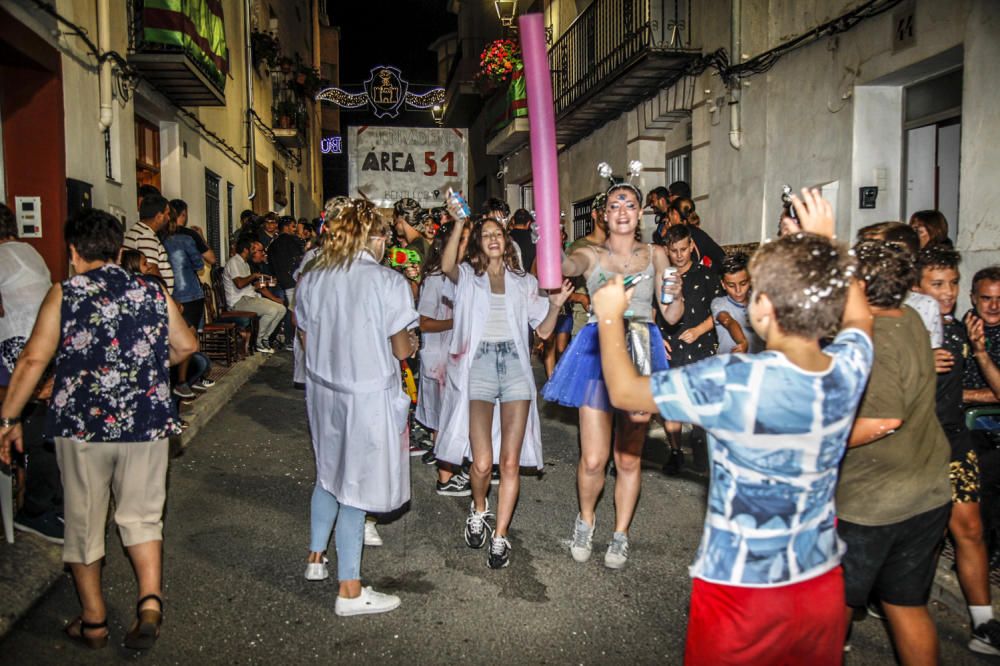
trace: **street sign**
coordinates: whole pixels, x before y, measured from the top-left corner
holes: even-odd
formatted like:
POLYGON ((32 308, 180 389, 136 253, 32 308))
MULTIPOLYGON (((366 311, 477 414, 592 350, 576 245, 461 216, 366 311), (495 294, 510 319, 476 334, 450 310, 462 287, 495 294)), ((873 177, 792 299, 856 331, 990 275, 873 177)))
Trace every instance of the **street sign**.
POLYGON ((385 126, 353 126, 348 128, 349 171, 349 197, 366 196, 380 207, 389 209, 398 198, 414 198, 427 208, 443 205, 447 189, 466 192, 468 175, 467 158, 468 144, 466 131, 453 128, 424 128, 385 126))

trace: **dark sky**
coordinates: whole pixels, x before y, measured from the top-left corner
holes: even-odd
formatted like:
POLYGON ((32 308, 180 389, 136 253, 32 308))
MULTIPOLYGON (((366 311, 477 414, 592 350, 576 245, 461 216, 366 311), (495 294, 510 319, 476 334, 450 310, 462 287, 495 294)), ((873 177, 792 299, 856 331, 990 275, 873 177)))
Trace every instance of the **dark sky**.
POLYGON ((402 71, 403 78, 420 87, 436 84, 436 56, 427 49, 439 36, 456 31, 457 17, 446 11, 446 0, 328 0, 328 14, 332 24, 341 28, 341 86, 346 87, 360 84, 368 78, 370 70, 377 65, 394 65, 402 71))

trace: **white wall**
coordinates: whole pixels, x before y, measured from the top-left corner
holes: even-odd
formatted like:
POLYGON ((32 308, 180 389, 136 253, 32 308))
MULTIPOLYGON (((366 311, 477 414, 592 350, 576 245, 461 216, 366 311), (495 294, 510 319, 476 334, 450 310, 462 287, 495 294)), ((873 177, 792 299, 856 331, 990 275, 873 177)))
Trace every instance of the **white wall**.
POLYGON ((856 86, 854 94, 854 108, 853 155, 851 175, 853 186, 848 193, 850 216, 850 227, 846 237, 854 238, 857 230, 867 225, 885 221, 901 219, 901 193, 903 154, 903 134, 901 130, 903 86, 856 86), (859 209, 858 204, 860 187, 877 185, 875 171, 885 169, 887 188, 880 187, 875 209, 859 209))

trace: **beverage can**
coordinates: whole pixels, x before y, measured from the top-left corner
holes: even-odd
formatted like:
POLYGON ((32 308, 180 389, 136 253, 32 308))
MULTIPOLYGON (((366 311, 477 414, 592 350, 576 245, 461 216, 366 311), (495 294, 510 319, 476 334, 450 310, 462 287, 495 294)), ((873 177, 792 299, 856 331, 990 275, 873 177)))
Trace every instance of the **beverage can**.
POLYGON ((448 198, 448 203, 452 205, 455 209, 456 217, 460 220, 465 220, 471 215, 471 211, 464 197, 459 193, 449 189, 447 194, 448 198))
POLYGON ((663 272, 662 282, 663 290, 661 293, 661 303, 666 304, 671 304, 674 300, 674 296, 665 291, 668 286, 673 286, 675 277, 677 273, 677 268, 673 267, 666 267, 663 272))

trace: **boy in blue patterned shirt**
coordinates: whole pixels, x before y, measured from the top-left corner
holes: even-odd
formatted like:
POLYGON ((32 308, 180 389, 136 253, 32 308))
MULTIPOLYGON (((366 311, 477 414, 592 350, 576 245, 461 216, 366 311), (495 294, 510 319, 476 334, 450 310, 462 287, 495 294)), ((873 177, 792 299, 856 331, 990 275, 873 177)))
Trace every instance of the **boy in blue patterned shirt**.
POLYGON ((843 579, 839 562, 845 548, 836 534, 834 496, 839 465, 872 362, 871 316, 861 288, 853 281, 850 258, 831 242, 834 227, 831 206, 814 191, 803 190, 803 199, 793 198, 803 231, 762 246, 749 265, 755 291, 749 308, 751 325, 767 343, 767 350, 757 355, 724 355, 641 378, 627 358, 621 318, 627 298, 619 279, 593 294, 593 306, 598 318, 603 370, 612 404, 627 411, 659 411, 665 419, 697 424, 708 432, 711 451, 711 484, 702 541, 690 574, 694 577, 685 658, 687 664, 742 663, 840 664, 846 627, 843 579), (841 328, 831 345, 821 350, 819 340, 841 328))

